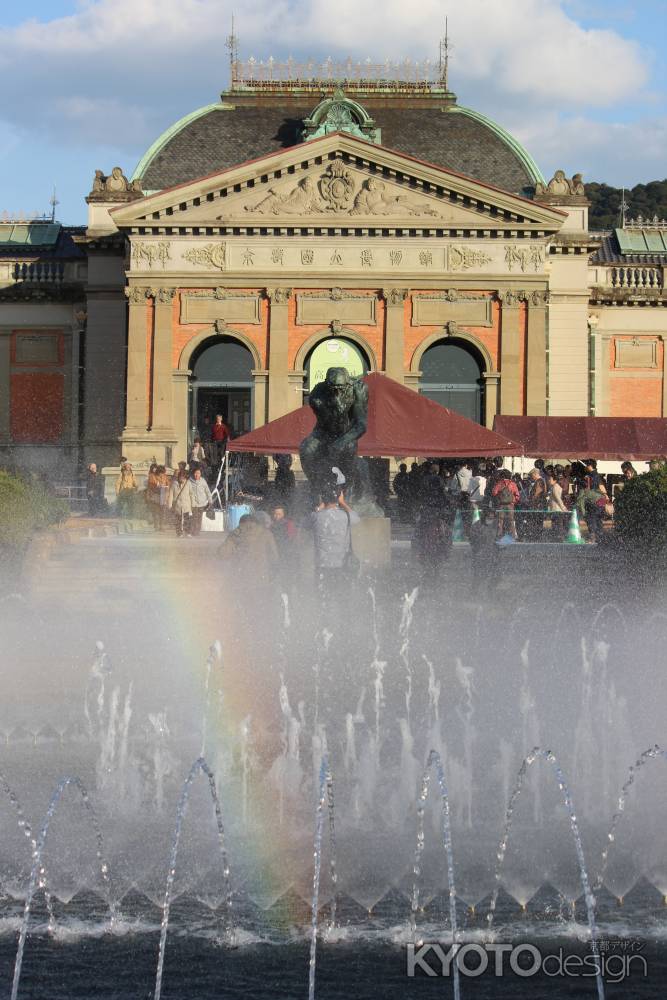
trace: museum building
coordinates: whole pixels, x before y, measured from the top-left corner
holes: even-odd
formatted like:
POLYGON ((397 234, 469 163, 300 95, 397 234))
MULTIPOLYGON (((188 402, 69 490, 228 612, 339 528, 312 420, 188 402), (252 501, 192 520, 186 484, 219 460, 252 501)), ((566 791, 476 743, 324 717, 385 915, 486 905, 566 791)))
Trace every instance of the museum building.
POLYGON ((376 370, 490 427, 496 414, 667 416, 665 372, 667 225, 641 220, 605 234, 588 232, 588 205, 581 177, 558 171, 548 183, 522 145, 486 116, 461 106, 440 75, 414 66, 265 66, 233 60, 231 87, 219 100, 184 117, 154 141, 129 180, 118 166, 107 175, 98 170, 88 197, 88 227, 66 227, 50 220, 0 222, 0 457, 72 479, 85 461, 115 469, 121 454, 137 465, 155 460, 170 465, 185 457, 192 438, 221 412, 237 435, 301 406, 306 392, 334 364, 357 374, 376 370))

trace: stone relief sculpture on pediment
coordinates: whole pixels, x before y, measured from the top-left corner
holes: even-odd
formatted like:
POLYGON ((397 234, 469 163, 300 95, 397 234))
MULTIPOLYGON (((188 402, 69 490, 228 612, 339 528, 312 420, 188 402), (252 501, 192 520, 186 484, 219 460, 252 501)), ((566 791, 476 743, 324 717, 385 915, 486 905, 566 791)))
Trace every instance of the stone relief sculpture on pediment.
POLYGON ((442 218, 443 214, 437 202, 407 194, 377 177, 367 177, 350 169, 342 160, 337 158, 331 161, 325 170, 318 175, 308 174, 299 180, 296 186, 286 189, 269 188, 269 193, 254 203, 246 203, 243 207, 244 213, 281 216, 290 215, 329 214, 372 217, 380 216, 409 217, 429 217, 442 218))

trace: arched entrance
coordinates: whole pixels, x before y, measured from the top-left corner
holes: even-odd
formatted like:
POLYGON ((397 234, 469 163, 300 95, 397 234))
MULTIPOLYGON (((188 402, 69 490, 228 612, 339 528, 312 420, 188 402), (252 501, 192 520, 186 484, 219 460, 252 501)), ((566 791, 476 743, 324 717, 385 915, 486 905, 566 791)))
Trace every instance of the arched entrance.
POLYGON ((254 358, 250 350, 233 337, 217 336, 203 342, 197 349, 191 360, 189 427, 191 442, 196 433, 206 439, 208 427, 214 422, 216 414, 220 412, 235 436, 252 429, 252 399, 254 358))
POLYGON ((306 374, 304 388, 307 392, 318 383, 324 380, 328 368, 333 367, 345 368, 351 375, 357 377, 365 375, 369 370, 370 366, 369 361, 364 351, 353 341, 344 337, 337 336, 324 339, 312 348, 306 357, 304 366, 306 374))
POLYGON ((419 385, 422 394, 444 406, 482 424, 484 418, 483 377, 483 360, 473 346, 463 341, 449 338, 432 344, 422 355, 420 364, 421 374, 419 385))

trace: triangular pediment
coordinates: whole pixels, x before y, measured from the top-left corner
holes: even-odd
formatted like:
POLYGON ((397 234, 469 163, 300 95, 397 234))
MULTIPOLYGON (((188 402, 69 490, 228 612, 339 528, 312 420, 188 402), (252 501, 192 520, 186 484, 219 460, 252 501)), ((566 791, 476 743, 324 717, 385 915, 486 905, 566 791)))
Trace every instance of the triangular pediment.
POLYGON ((349 135, 335 133, 141 199, 113 210, 112 217, 119 228, 161 229, 171 227, 202 229, 312 226, 316 227, 345 225, 346 229, 366 229, 370 227, 400 227, 459 230, 538 229, 548 234, 559 230, 565 218, 561 212, 349 135))

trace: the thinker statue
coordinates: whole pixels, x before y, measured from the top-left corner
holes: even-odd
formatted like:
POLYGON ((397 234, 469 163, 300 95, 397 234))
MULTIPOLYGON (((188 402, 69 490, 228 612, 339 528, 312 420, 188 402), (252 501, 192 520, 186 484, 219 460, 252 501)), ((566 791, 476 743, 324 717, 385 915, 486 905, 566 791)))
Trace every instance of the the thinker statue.
POLYGON ((316 417, 316 426, 310 435, 302 441, 300 448, 301 465, 310 483, 313 500, 317 500, 323 489, 332 482, 333 468, 338 468, 345 478, 347 486, 351 487, 356 499, 367 498, 370 491, 367 468, 365 462, 357 457, 358 440, 366 432, 368 408, 368 386, 360 379, 351 377, 345 368, 331 367, 327 371, 325 380, 314 387, 309 396, 309 403, 316 417))

